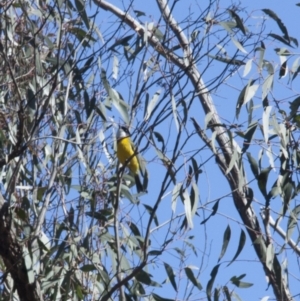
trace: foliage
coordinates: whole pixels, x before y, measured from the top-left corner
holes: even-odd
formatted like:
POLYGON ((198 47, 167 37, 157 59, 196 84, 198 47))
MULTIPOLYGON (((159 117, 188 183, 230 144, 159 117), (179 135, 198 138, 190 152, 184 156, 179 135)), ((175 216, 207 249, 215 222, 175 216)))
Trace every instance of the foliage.
POLYGON ((244 271, 239 274, 236 262, 247 248, 255 251, 259 269, 264 272, 277 300, 290 300, 297 284, 288 289, 288 259, 295 263, 300 253, 297 244, 299 240, 297 195, 300 187, 298 176, 300 160, 298 141, 299 127, 299 98, 296 92, 286 100, 287 96, 276 96, 278 84, 283 82, 287 89, 298 80, 300 65, 297 53, 298 41, 292 37, 280 17, 270 9, 260 11, 262 26, 252 27, 251 15, 240 6, 231 6, 224 10, 220 8, 219 1, 210 1, 195 13, 179 14, 182 3, 176 0, 170 8, 164 0, 158 1, 153 11, 162 17, 153 22, 148 14, 125 2, 120 8, 106 1, 85 2, 81 0, 24 2, 19 0, 1 4, 1 36, 0 143, 2 151, 0 158, 1 203, 0 246, 2 279, 1 299, 40 300, 190 300, 203 298, 218 300, 240 299, 236 289, 255 289, 244 271), (130 128, 132 137, 140 152, 143 178, 149 192, 136 194, 132 175, 119 166, 115 155, 117 127, 124 124, 130 128), (209 244, 214 236, 209 225, 217 225, 222 217, 220 206, 228 203, 233 200, 229 217, 215 258, 210 258, 209 244), (220 111, 211 99, 226 85, 238 86, 232 79, 239 77, 238 91, 220 111), (230 185, 230 192, 221 193, 221 187, 215 187, 212 199, 204 182, 204 171, 215 186, 222 179, 230 185), (227 277, 221 285, 216 280, 223 269, 236 268, 236 275, 227 277), (272 56, 266 57, 268 49, 274 49, 281 66, 276 69, 272 56), (274 21, 280 33, 269 32, 265 26, 274 21), (210 170, 218 171, 218 179, 210 178, 210 170), (240 224, 244 227, 236 234, 232 227, 240 224), (284 261, 279 263, 278 254, 284 254, 284 261), (263 208, 258 214, 257 203, 263 208))

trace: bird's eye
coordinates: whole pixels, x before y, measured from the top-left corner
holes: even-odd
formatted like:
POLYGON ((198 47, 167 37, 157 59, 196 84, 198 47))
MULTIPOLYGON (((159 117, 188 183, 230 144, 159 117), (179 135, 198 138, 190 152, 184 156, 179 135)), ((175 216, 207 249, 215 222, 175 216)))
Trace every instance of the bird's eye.
POLYGON ((129 135, 130 134, 128 128, 124 126, 121 127, 124 132, 129 135))

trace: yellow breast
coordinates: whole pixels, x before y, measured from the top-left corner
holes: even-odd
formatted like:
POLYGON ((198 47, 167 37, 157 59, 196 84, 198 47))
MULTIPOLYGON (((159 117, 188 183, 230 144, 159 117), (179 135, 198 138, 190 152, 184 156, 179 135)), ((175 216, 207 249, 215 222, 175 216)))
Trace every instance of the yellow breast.
POLYGON ((135 154, 133 157, 133 155, 135 152, 133 148, 131 140, 128 136, 124 138, 120 138, 117 142, 117 156, 122 165, 125 165, 125 164, 129 158, 131 158, 129 162, 128 162, 126 166, 129 168, 132 173, 137 174, 138 174, 139 170, 139 163, 135 154))

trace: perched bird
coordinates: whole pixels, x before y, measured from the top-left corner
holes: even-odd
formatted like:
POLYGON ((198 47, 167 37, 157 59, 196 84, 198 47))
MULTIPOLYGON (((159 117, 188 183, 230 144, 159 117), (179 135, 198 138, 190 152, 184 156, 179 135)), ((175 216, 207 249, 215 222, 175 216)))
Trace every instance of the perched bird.
POLYGON ((122 126, 118 129, 117 136, 117 156, 119 160, 122 165, 128 167, 131 172, 133 173, 138 193, 144 191, 144 189, 139 177, 140 167, 139 161, 137 155, 137 151, 130 137, 130 135, 129 131, 126 127, 122 126))

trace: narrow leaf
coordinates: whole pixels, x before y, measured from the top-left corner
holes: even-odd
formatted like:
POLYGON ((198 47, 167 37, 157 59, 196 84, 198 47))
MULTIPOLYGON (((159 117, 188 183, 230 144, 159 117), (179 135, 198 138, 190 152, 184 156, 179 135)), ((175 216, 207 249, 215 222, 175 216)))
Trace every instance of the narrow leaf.
POLYGON ((168 264, 164 262, 164 266, 167 273, 169 279, 175 291, 177 292, 177 285, 175 279, 175 275, 171 266, 168 264))
POLYGON ((208 301, 211 301, 211 293, 214 282, 220 266, 220 264, 219 264, 215 266, 212 271, 210 275, 211 277, 211 278, 208 282, 206 289, 206 293, 207 295, 208 301))
POLYGON ((237 148, 234 148, 234 152, 232 156, 228 167, 225 173, 228 174, 235 165, 236 164, 238 164, 240 159, 240 154, 237 148))
POLYGON ((152 293, 152 298, 153 296, 154 300, 159 301, 176 301, 173 299, 169 299, 161 297, 159 295, 152 293))
POLYGON ((274 252, 274 249, 273 244, 269 244, 267 248, 266 257, 266 265, 269 270, 272 271, 273 269, 274 252))
POLYGON ((274 74, 269 74, 265 80, 262 87, 262 100, 265 99, 265 98, 272 89, 273 87, 274 74))
POLYGON ((227 249, 231 236, 231 229, 229 225, 228 225, 224 232, 223 239, 223 243, 220 255, 218 261, 219 262, 221 260, 225 253, 227 249))
POLYGON ((259 169, 258 165, 256 161, 252 156, 251 153, 247 152, 247 157, 250 164, 250 167, 252 171, 254 176, 256 177, 254 178, 257 178, 259 174, 259 169))
POLYGON ((116 81, 118 77, 119 67, 119 62, 118 57, 114 55, 113 60, 113 74, 112 76, 116 81))
POLYGON ((267 109, 266 107, 263 113, 263 132, 265 140, 265 143, 268 143, 269 131, 269 121, 271 110, 272 110, 272 106, 268 106, 267 109))
POLYGON ((257 178, 258 186, 261 192, 265 198, 267 200, 268 200, 267 189, 267 182, 270 170, 271 170, 270 166, 269 168, 263 169, 257 178))
POLYGON ((173 95, 171 97, 172 106, 173 116, 175 124, 177 131, 178 133, 179 131, 179 126, 177 114, 177 109, 175 99, 173 95))
POLYGON ((216 56, 208 54, 208 57, 212 58, 216 60, 227 64, 232 65, 240 66, 245 65, 245 62, 243 61, 231 58, 227 58, 219 56, 216 56))
POLYGON ((218 207, 220 199, 218 200, 217 201, 212 208, 212 213, 208 216, 210 217, 208 217, 199 224, 203 224, 205 223, 214 215, 215 215, 218 209, 218 207))
POLYGON ((258 124, 257 121, 255 121, 250 124, 249 125, 247 130, 244 136, 244 140, 243 144, 242 153, 246 152, 246 151, 249 147, 258 124))
POLYGON ((177 183, 174 187, 172 193, 172 201, 171 206, 173 213, 175 213, 177 204, 177 200, 180 193, 182 187, 182 183, 177 183))
POLYGON ((186 217, 189 228, 191 229, 193 228, 192 213, 192 209, 191 200, 187 191, 186 189, 183 193, 183 197, 185 212, 186 217))
POLYGON ((246 34, 246 29, 241 19, 237 14, 235 11, 228 9, 228 13, 229 12, 236 22, 237 28, 238 28, 242 31, 245 36, 246 34))
POLYGON ((185 272, 188 278, 193 284, 195 286, 200 290, 202 290, 202 286, 195 277, 193 273, 192 269, 191 269, 188 267, 186 267, 185 270, 185 272))
POLYGON ((129 45, 129 43, 130 39, 135 35, 133 34, 131 35, 129 35, 123 38, 116 40, 116 41, 107 51, 113 50, 115 48, 120 45, 125 46, 129 45))
POLYGON ((238 248, 236 252, 236 253, 231 261, 227 266, 229 266, 232 262, 236 261, 235 260, 239 255, 243 249, 244 246, 246 241, 246 236, 244 231, 242 229, 241 232, 239 242, 238 248))
POLYGON ((237 277, 235 276, 230 279, 231 282, 236 286, 240 288, 247 288, 253 286, 253 284, 251 283, 243 282, 239 280, 245 276, 245 273, 244 275, 237 277))
POLYGON ((255 80, 251 80, 247 83, 246 87, 245 85, 244 87, 239 95, 236 106, 236 118, 238 119, 241 108, 245 103, 245 99, 248 102, 250 100, 249 96, 253 95, 256 93, 253 94, 253 89, 252 92, 250 90, 250 94, 248 93, 249 89, 255 82, 255 80))
POLYGON ((233 37, 231 37, 231 39, 235 46, 242 52, 246 54, 248 54, 248 53, 243 47, 240 42, 233 37))
POLYGON ((289 35, 286 27, 281 20, 272 10, 268 9, 263 9, 261 10, 265 13, 270 17, 276 21, 279 27, 283 33, 284 34, 284 38, 288 41, 290 41, 289 35))
POLYGON ((157 287, 161 287, 161 285, 160 284, 156 282, 151 279, 152 276, 148 273, 143 270, 141 270, 138 274, 137 273, 135 277, 136 279, 136 280, 147 285, 149 285, 157 287))
POLYGON ((150 101, 149 105, 148 105, 146 114, 145 119, 146 122, 151 116, 152 112, 154 109, 159 98, 161 92, 159 89, 154 95, 150 101))
POLYGON ((160 225, 159 224, 157 216, 155 212, 154 212, 152 207, 146 204, 143 204, 146 209, 150 215, 151 215, 155 214, 154 215, 153 219, 156 226, 160 225))
POLYGON ((295 228, 298 224, 298 220, 300 212, 300 205, 297 205, 291 212, 291 214, 290 214, 287 226, 287 228, 286 243, 290 239, 295 228))
POLYGON ((251 71, 253 59, 249 59, 246 64, 244 68, 243 77, 246 77, 249 73, 251 71))
POLYGON ((271 33, 267 35, 287 45, 291 46, 289 41, 285 40, 285 38, 279 35, 272 33, 271 33))

